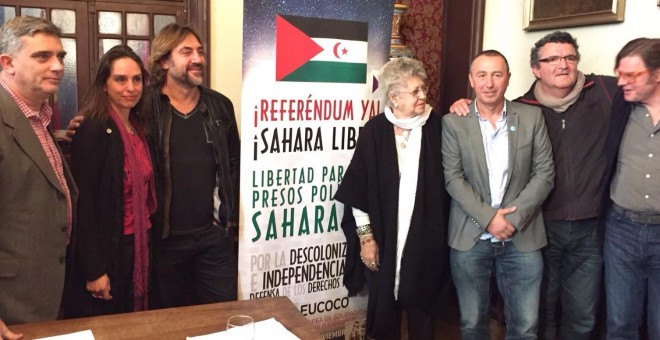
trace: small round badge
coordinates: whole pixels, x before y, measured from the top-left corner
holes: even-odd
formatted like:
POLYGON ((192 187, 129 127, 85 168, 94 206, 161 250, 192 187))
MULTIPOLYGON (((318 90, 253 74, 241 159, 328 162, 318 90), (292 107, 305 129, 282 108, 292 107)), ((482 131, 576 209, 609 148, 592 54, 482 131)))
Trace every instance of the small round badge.
POLYGON ((105 131, 109 134, 112 133, 112 129, 110 128, 109 128, 105 131))
POLYGON ((515 126, 511 126, 510 129, 513 133, 514 132, 516 131, 516 127, 515 126))

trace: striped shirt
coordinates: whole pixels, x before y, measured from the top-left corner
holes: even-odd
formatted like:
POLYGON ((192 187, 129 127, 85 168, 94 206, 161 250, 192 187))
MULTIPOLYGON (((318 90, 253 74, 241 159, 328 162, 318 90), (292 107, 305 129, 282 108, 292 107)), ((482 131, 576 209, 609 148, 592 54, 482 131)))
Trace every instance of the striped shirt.
POLYGON ((2 86, 13 99, 28 120, 44 151, 56 175, 60 185, 66 197, 67 205, 67 234, 70 236, 72 225, 72 206, 71 195, 64 175, 62 158, 48 129, 53 114, 52 110, 45 101, 41 105, 39 112, 32 111, 26 103, 17 97, 3 80, 0 80, 2 86))

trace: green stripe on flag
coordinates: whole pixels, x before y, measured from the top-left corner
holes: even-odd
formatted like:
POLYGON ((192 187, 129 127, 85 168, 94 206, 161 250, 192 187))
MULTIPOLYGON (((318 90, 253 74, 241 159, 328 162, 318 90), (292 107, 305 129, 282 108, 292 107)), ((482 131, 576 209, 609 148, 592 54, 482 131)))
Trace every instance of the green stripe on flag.
POLYGON ((280 81, 317 82, 346 83, 366 83, 367 65, 362 63, 348 63, 336 62, 314 61, 310 61, 285 77, 280 81))

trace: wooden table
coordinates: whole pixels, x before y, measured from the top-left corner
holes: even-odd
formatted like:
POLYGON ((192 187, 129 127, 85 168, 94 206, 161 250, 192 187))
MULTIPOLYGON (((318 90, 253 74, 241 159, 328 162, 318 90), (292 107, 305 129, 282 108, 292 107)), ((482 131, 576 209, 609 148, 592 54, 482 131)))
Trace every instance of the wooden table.
POLYGON ((111 339, 157 339, 161 340, 178 339, 184 339, 188 336, 194 336, 207 334, 225 330, 227 319, 231 316, 241 314, 250 315, 255 321, 261 321, 273 317, 299 338, 304 339, 324 339, 315 328, 300 312, 294 304, 286 297, 276 297, 254 300, 249 300, 184 307, 157 310, 142 312, 76 319, 53 321, 9 326, 14 333, 23 333, 26 339, 31 339, 69 333, 91 329, 96 340, 111 339))

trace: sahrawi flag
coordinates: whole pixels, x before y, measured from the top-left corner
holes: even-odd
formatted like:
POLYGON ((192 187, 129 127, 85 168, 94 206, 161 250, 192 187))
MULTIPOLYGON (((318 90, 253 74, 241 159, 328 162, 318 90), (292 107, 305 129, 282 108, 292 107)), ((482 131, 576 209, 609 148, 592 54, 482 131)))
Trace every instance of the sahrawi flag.
POLYGON ((283 15, 276 15, 276 81, 311 82, 350 83, 366 83, 367 79, 368 23, 362 22, 283 15))

